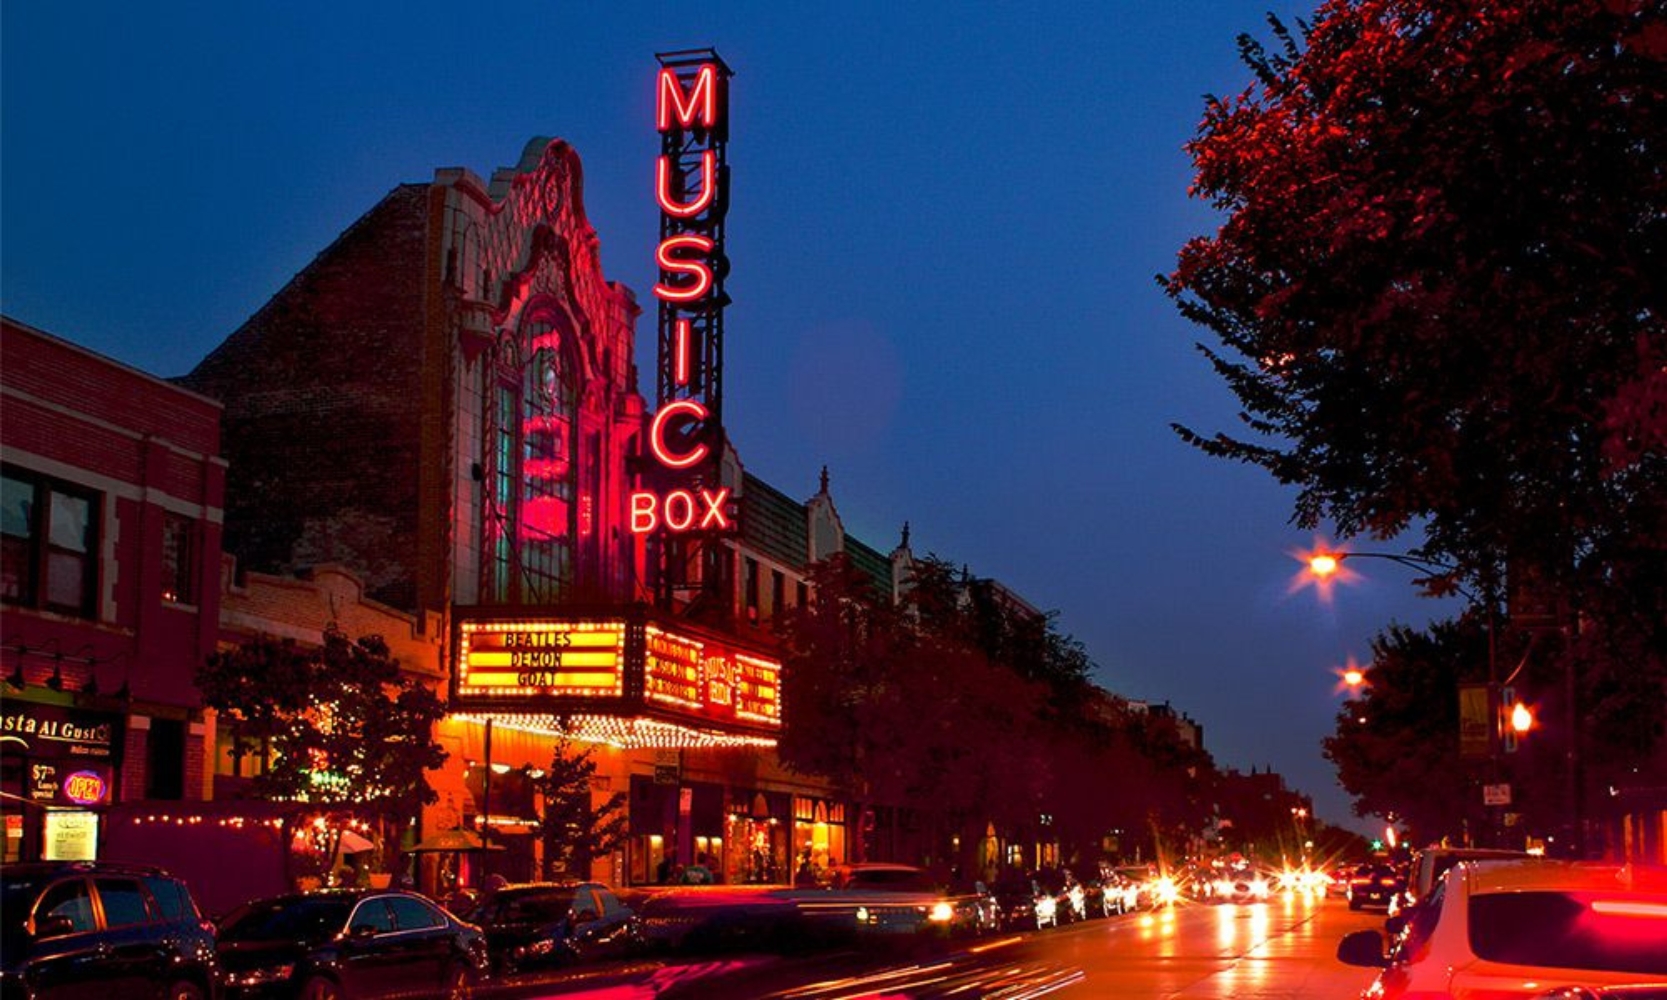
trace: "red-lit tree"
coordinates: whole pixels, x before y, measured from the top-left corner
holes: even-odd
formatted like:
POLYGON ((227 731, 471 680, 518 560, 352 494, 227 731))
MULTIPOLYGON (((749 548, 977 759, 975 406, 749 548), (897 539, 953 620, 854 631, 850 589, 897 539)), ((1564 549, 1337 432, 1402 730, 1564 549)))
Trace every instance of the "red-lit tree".
POLYGON ((1413 528, 1424 535, 1417 553, 1456 568, 1433 578, 1436 588, 1459 584, 1490 605, 1526 581, 1553 626, 1581 635, 1579 705, 1603 704, 1611 727, 1586 729, 1588 761, 1610 760, 1601 743, 1622 732, 1633 751, 1658 746, 1667 697, 1667 421, 1667 109, 1667 9, 1655 0, 1329 0, 1298 34, 1273 21, 1276 53, 1243 36, 1240 49, 1256 81, 1236 98, 1210 101, 1190 151, 1197 169, 1193 192, 1225 213, 1218 233, 1189 241, 1164 285, 1184 315, 1212 331, 1221 346, 1200 348, 1243 404, 1239 436, 1176 427, 1182 438, 1212 454, 1261 466, 1298 489, 1294 521, 1384 539, 1413 528))
POLYGON ((430 688, 403 673, 380 635, 353 639, 333 627, 324 633, 322 647, 262 636, 215 654, 196 673, 204 705, 219 712, 220 724, 231 733, 235 757, 252 756, 262 762, 251 780, 255 794, 269 799, 308 802, 353 813, 378 823, 384 830, 395 829, 437 797, 427 780, 427 772, 442 767, 447 754, 434 739, 433 728, 444 713, 444 705, 430 688))

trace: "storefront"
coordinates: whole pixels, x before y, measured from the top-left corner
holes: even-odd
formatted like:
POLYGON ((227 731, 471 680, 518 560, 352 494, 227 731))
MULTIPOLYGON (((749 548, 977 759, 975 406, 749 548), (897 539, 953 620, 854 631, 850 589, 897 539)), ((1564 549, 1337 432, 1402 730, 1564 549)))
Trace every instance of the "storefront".
POLYGON ((516 853, 521 840, 508 827, 537 815, 537 804, 513 791, 523 769, 546 765, 560 740, 607 751, 594 793, 625 791, 629 836, 614 862, 619 871, 598 873, 615 881, 637 884, 668 880, 674 872, 699 867, 722 880, 758 880, 781 873, 787 847, 785 795, 735 788, 712 761, 730 749, 765 752, 773 748, 781 717, 780 663, 767 652, 716 632, 655 615, 642 605, 548 619, 496 609, 458 609, 454 622, 453 714, 447 725, 465 728, 470 755, 466 782, 469 816, 488 814, 494 841, 506 851, 491 862, 505 864, 511 877, 525 877, 538 868, 536 855, 516 853), (495 781, 489 807, 477 808, 487 798, 487 774, 495 781))
POLYGON ((0 699, 0 792, 4 795, 4 861, 9 862, 32 860, 89 860, 96 859, 101 812, 111 803, 120 767, 124 724, 123 716, 13 698, 0 699))

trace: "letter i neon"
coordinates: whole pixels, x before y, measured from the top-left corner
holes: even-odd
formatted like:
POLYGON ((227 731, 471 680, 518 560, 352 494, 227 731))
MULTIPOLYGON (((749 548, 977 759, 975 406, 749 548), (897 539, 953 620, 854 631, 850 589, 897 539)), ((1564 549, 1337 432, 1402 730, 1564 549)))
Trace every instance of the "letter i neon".
POLYGON ((692 335, 690 319, 680 318, 675 322, 674 367, 674 378, 676 386, 685 386, 689 383, 691 364, 691 343, 692 335))

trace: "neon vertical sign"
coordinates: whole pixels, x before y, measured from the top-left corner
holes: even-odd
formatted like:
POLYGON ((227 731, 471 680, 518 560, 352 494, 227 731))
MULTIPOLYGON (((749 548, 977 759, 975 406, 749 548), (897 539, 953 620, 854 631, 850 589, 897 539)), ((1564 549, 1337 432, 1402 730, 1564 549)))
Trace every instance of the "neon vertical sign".
POLYGON ((634 534, 734 531, 730 490, 717 486, 716 463, 721 452, 723 311, 729 300, 723 288, 729 266, 724 251, 724 221, 728 207, 728 171, 726 161, 729 69, 712 49, 658 54, 655 122, 662 141, 653 179, 654 199, 660 210, 660 239, 654 254, 659 277, 652 291, 658 303, 658 373, 656 414, 649 428, 647 451, 657 467, 659 489, 639 488, 630 495, 629 525, 634 534))

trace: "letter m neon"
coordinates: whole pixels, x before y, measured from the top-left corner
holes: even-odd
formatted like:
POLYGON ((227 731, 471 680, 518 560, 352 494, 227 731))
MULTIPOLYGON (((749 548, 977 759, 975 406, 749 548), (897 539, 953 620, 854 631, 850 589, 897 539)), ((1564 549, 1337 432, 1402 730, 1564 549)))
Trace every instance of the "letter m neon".
POLYGON ((657 130, 664 133, 670 129, 674 118, 681 127, 688 128, 695 124, 697 118, 703 128, 713 128, 717 121, 717 71, 715 63, 701 64, 695 76, 692 90, 685 92, 681 82, 672 68, 660 69, 657 97, 657 130))

